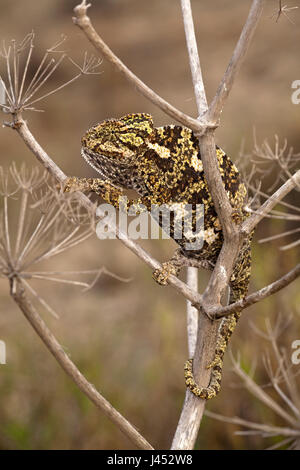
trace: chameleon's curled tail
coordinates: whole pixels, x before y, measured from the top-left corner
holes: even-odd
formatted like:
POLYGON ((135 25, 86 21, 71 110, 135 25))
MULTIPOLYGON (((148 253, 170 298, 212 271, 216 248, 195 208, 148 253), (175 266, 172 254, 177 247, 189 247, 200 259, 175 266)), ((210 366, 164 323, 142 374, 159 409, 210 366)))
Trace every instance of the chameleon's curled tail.
POLYGON ((211 377, 209 385, 206 387, 202 387, 197 384, 194 379, 192 370, 193 368, 193 359, 186 361, 184 369, 185 373, 185 382, 187 387, 198 397, 207 400, 215 397, 221 389, 221 383, 223 362, 223 358, 230 338, 235 328, 241 313, 235 313, 222 320, 218 334, 217 342, 213 362, 206 367, 211 368, 211 377))
MULTIPOLYGON (((241 313, 238 311, 230 315, 223 318, 220 324, 213 362, 206 367, 211 368, 211 376, 209 386, 203 387, 197 384, 193 375, 193 359, 189 359, 185 364, 184 370, 185 372, 185 381, 186 385, 197 397, 208 400, 215 397, 221 389, 221 383, 223 362, 223 358, 230 338, 235 328, 241 313)), ((246 296, 250 277, 251 263, 250 246, 245 244, 242 249, 236 264, 231 278, 230 285, 231 290, 230 297, 230 303, 236 302, 246 296)))

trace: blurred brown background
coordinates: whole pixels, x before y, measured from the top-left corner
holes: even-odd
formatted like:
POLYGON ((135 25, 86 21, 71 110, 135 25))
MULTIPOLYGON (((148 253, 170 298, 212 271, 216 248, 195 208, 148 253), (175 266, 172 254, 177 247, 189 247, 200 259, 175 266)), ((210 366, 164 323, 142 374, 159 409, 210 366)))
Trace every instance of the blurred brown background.
MULTIPOLYGON (((151 272, 118 241, 99 241, 96 237, 50 262, 47 268, 64 270, 97 268, 103 265, 117 274, 134 278, 130 283, 121 283, 108 277, 102 277, 92 291, 83 294, 78 288, 40 282, 34 285, 61 315, 56 321, 40 309, 45 319, 78 366, 112 404, 134 424, 156 448, 169 448, 184 397, 183 364, 187 356, 185 325, 185 302, 174 290, 156 285, 151 278, 151 272)), ((7 366, 0 366, 0 448, 29 449, 129 449, 133 446, 110 422, 87 401, 64 374, 10 299, 6 280, 0 280, 0 337, 7 345, 7 366)), ((253 42, 223 114, 222 124, 217 133, 218 142, 235 160, 243 141, 247 152, 252 149, 254 125, 259 139, 272 139, 277 134, 300 152, 300 107, 291 103, 291 83, 300 77, 299 49, 300 29, 300 11, 290 12, 294 25, 283 16, 277 24, 271 17, 279 2, 269 0, 253 42)), ((179 0, 94 0, 89 12, 95 27, 111 47, 134 72, 163 97, 187 113, 196 115, 179 0)), ((157 126, 170 123, 170 119, 136 92, 107 62, 103 61, 100 75, 84 77, 41 104, 46 113, 26 113, 30 128, 44 147, 68 175, 92 176, 93 172, 80 157, 80 138, 87 128, 99 121, 131 112, 151 112, 157 126)), ((1 39, 21 39, 33 29, 37 37, 32 66, 37 67, 45 49, 54 44, 63 32, 68 38, 64 48, 75 61, 80 62, 85 51, 94 52, 80 31, 72 23, 72 9, 77 3, 73 0, 18 1, 0 0, 2 14, 0 18, 1 39)), ((249 9, 250 1, 218 0, 192 1, 199 49, 208 98, 211 99, 230 57, 249 9)), ((249 320, 262 327, 266 316, 274 320, 277 313, 295 315, 292 327, 285 332, 284 344, 288 351, 292 340, 300 338, 299 294, 295 282, 284 291, 246 310, 232 341, 233 353, 240 351, 246 371, 256 356, 258 362, 255 377, 260 384, 268 381, 261 363, 261 354, 268 345, 251 330, 249 320)), ((227 354, 221 395, 208 405, 209 409, 230 416, 238 415, 253 421, 282 425, 279 419, 242 389, 232 385, 239 383, 230 373, 230 360, 227 354)), ((297 250, 278 251, 279 241, 264 245, 254 244, 252 290, 271 282, 294 266, 297 250)), ((236 436, 237 427, 205 418, 198 438, 197 449, 257 449, 273 443, 254 436, 236 436)), ((7 128, 0 128, 1 165, 6 166, 13 160, 33 166, 38 164, 15 133, 7 128)), ((158 259, 165 260, 176 248, 171 241, 149 241, 141 243, 158 259)), ((257 231, 256 239, 292 228, 284 221, 266 219, 257 231)), ((72 77, 75 68, 66 60, 47 86, 49 90, 72 77)), ((205 286, 206 273, 200 272, 201 287, 205 286)), ((290 201, 296 203, 296 196, 290 195, 290 201)))

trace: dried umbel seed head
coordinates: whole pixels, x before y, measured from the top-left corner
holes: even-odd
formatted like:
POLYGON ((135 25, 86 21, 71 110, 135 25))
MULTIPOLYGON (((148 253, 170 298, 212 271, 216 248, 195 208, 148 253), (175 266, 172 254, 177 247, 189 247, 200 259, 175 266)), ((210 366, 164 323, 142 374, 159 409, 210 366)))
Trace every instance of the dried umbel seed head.
POLYGON ((55 180, 37 168, 29 169, 23 166, 19 169, 13 164, 6 171, 0 166, 0 207, 4 207, 0 215, 0 277, 7 277, 11 282, 14 277, 21 282, 24 288, 28 291, 52 314, 57 316, 51 307, 32 287, 30 281, 36 279, 80 286, 85 289, 91 288, 102 274, 111 276, 121 281, 127 281, 108 271, 104 266, 98 269, 73 271, 36 271, 35 266, 80 244, 90 237, 95 233, 94 220, 94 212, 83 207, 76 194, 65 194, 57 189, 57 184, 55 180), (87 276, 92 279, 89 283, 73 277, 87 276))
POLYGON ((66 41, 65 35, 55 44, 46 51, 38 67, 32 74, 31 81, 28 77, 30 69, 30 64, 34 47, 34 33, 32 32, 26 36, 22 42, 18 44, 13 39, 7 46, 4 42, 0 53, 0 57, 6 62, 5 67, 7 71, 6 76, 0 76, 0 107, 7 113, 16 114, 25 110, 34 111, 42 111, 32 106, 57 92, 83 75, 89 75, 98 74, 97 70, 102 61, 92 56, 89 58, 85 52, 82 65, 78 65, 74 60, 68 58, 78 70, 77 74, 72 78, 51 91, 41 94, 45 86, 67 55, 64 51, 59 50, 60 46, 66 41), (20 64, 24 64, 22 68, 20 64), (36 97, 37 93, 40 96, 36 97))

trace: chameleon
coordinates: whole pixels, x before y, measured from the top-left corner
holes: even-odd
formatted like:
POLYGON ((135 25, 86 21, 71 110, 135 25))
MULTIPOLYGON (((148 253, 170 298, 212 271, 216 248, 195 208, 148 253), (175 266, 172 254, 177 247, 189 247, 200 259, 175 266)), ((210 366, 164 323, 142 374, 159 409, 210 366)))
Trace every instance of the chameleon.
MULTIPOLYGON (((204 222, 202 232, 202 248, 195 250, 186 249, 187 236, 176 239, 174 226, 176 217, 172 218, 170 234, 175 240, 179 247, 172 259, 162 264, 162 268, 154 271, 153 276, 160 285, 167 285, 170 274, 178 275, 182 266, 200 266, 213 270, 223 243, 223 233, 204 174, 198 140, 193 131, 186 127, 171 125, 155 128, 150 114, 136 113, 126 115, 118 119, 106 120, 90 128, 81 139, 81 154, 85 161, 100 174, 100 178, 86 178, 70 177, 65 181, 64 192, 77 190, 94 192, 118 209, 124 197, 124 189, 134 189, 139 197, 135 199, 126 199, 126 205, 121 208, 128 211, 132 207, 145 207, 149 212, 153 204, 160 206, 164 204, 174 205, 191 204, 192 208, 191 228, 195 229, 197 223, 196 204, 203 204, 204 222)), ((207 388, 197 384, 193 375, 193 358, 187 361, 184 366, 186 387, 196 396, 206 400, 215 397, 220 390, 224 354, 229 340, 240 316, 240 312, 236 311, 220 321, 217 338, 214 359, 207 367, 211 369, 210 381, 207 388)), ((247 197, 247 190, 235 165, 221 148, 216 145, 216 155, 222 180, 234 213, 238 214, 238 218, 241 222, 249 215, 246 209, 247 197)), ((234 266, 230 281, 230 304, 245 297, 249 285, 251 266, 250 238, 244 241, 234 266)))

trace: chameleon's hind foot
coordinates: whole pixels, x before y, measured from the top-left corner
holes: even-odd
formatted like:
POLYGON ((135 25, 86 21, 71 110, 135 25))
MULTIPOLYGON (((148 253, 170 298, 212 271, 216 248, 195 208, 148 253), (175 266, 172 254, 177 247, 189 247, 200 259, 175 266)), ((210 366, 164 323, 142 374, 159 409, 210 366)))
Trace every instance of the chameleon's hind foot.
POLYGON ((179 269, 171 262, 173 261, 170 261, 162 263, 162 268, 158 269, 155 270, 152 275, 153 278, 158 284, 163 285, 167 285, 170 275, 173 275, 177 276, 179 269))
POLYGON ((233 221, 236 225, 240 225, 243 221, 245 218, 245 217, 242 210, 239 208, 235 208, 232 210, 231 217, 233 221))

